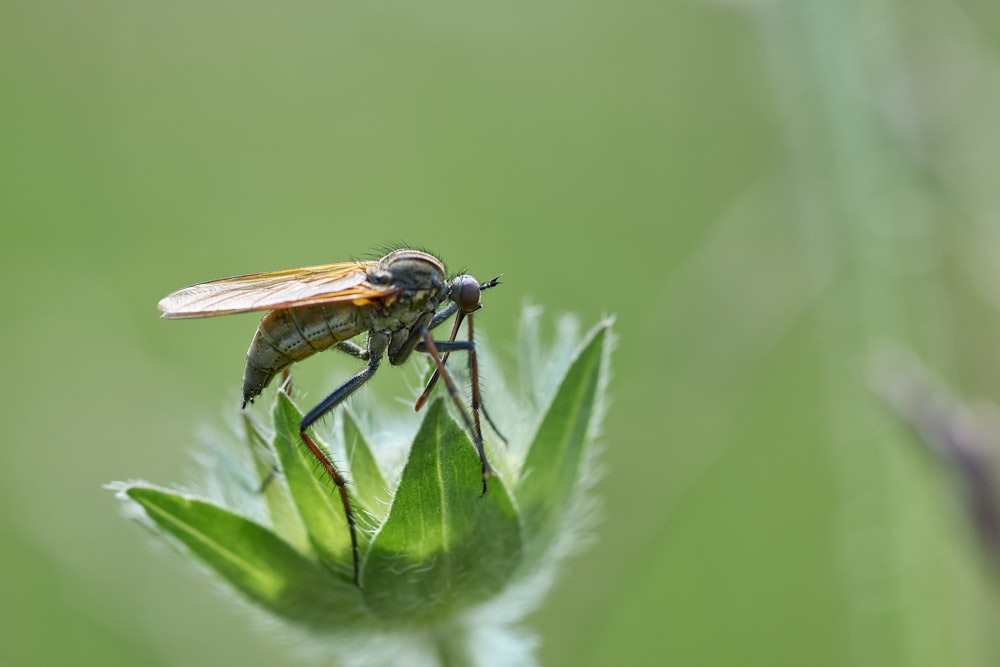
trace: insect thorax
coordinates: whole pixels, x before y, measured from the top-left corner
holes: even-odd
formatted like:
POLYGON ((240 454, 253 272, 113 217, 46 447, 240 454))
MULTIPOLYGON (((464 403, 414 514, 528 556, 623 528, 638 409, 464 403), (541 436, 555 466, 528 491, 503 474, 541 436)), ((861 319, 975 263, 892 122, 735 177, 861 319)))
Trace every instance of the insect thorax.
POLYGON ((442 286, 431 289, 413 289, 403 290, 389 297, 381 299, 364 309, 364 315, 367 320, 369 330, 384 330, 392 332, 402 329, 409 329, 426 313, 436 311, 446 295, 448 287, 442 286))

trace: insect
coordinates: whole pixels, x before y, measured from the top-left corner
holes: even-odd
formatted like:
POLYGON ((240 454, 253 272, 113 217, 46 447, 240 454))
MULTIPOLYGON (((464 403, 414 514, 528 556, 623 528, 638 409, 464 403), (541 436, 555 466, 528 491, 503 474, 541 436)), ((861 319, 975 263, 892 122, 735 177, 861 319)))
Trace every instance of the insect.
POLYGON ((332 347, 366 362, 366 366, 304 415, 299 427, 301 439, 338 488, 350 532, 355 582, 360 588, 357 531, 344 480, 330 459, 306 431, 324 415, 335 408, 373 376, 386 355, 393 366, 404 363, 414 350, 430 354, 436 368, 414 408, 419 411, 440 377, 472 437, 481 462, 483 495, 487 492, 487 478, 494 473, 485 454, 479 411, 492 423, 480 400, 472 314, 481 308, 480 293, 499 284, 499 277, 483 283, 464 273, 448 280, 443 261, 424 251, 399 248, 376 261, 357 261, 238 276, 193 285, 165 296, 157 305, 166 319, 198 318, 254 311, 267 311, 258 326, 247 353, 243 379, 243 407, 254 400, 275 376, 295 362, 332 347), (472 390, 471 419, 444 364, 452 351, 467 352, 472 390), (434 341, 430 332, 455 314, 454 330, 448 340, 434 341), (468 322, 468 341, 455 340, 463 320, 468 322), (364 347, 350 340, 367 331, 367 340, 364 347))

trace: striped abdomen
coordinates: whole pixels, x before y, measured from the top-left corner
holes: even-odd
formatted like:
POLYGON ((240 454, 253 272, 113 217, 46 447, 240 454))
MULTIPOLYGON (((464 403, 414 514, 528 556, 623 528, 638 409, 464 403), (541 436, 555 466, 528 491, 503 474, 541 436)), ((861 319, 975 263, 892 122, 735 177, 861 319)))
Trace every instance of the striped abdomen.
POLYGON ((291 364, 355 336, 367 329, 363 311, 365 307, 359 307, 349 303, 339 304, 329 304, 270 311, 261 321, 247 353, 243 382, 243 392, 244 404, 260 394, 274 376, 291 364))

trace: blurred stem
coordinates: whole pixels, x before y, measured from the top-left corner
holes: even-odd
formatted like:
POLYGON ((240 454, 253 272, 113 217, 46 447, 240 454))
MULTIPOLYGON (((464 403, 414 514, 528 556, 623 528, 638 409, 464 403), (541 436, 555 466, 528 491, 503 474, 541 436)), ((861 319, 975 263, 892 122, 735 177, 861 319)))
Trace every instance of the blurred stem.
POLYGON ((467 667, 478 664, 469 653, 465 633, 459 629, 451 631, 446 628, 437 630, 435 637, 437 653, 440 667, 467 667))
POLYGON ((892 438, 862 389, 868 353, 884 338, 898 338, 906 330, 902 295, 893 263, 901 216, 891 208, 899 158, 888 153, 869 97, 877 82, 868 80, 892 46, 893 21, 881 20, 879 0, 776 0, 761 10, 762 22, 792 161, 791 182, 807 266, 807 278, 819 287, 833 275, 833 285, 819 305, 817 315, 823 360, 820 376, 828 416, 833 470, 839 490, 839 566, 844 580, 851 638, 848 657, 853 665, 926 664, 936 654, 925 652, 921 637, 924 619, 889 614, 873 615, 871 610, 905 609, 910 580, 886 577, 886 573, 913 570, 908 554, 920 551, 913 532, 898 519, 910 514, 902 508, 918 492, 891 459, 885 440, 892 438), (873 32, 880 36, 877 51, 865 35, 873 32))

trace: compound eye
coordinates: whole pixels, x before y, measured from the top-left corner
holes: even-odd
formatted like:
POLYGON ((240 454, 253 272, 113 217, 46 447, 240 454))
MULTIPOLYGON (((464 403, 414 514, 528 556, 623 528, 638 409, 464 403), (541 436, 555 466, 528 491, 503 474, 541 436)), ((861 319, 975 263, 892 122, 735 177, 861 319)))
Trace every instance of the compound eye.
POLYGON ((452 298, 462 312, 467 314, 472 312, 479 308, 480 304, 480 287, 478 281, 470 275, 460 275, 455 278, 452 283, 452 298))

